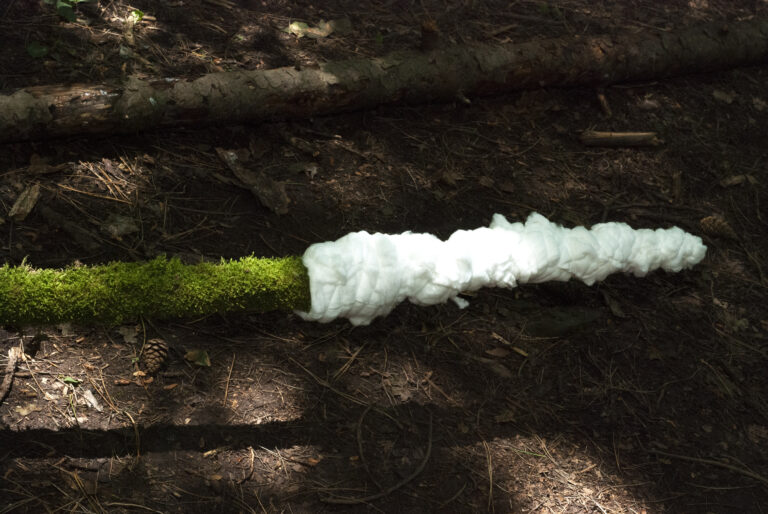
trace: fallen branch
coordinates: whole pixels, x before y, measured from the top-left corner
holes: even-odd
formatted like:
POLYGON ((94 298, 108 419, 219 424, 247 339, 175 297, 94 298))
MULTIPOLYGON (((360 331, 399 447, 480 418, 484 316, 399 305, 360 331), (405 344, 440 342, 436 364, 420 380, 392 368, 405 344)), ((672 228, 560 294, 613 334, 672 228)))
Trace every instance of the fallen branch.
POLYGON ((303 319, 324 322, 347 317, 354 325, 365 325, 387 314, 405 299, 419 305, 433 305, 452 300, 462 309, 469 303, 457 295, 487 287, 516 288, 519 284, 578 279, 590 285, 620 271, 640 277, 659 268, 673 273, 692 267, 703 259, 707 250, 700 238, 675 227, 667 229, 633 229, 626 224, 613 222, 569 229, 551 222, 535 212, 523 223, 511 223, 497 213, 488 227, 457 231, 444 242, 430 234, 388 234, 350 233, 338 240, 311 245, 302 256, 279 259, 246 258, 214 264, 183 265, 178 259, 159 258, 145 263, 114 263, 98 266, 75 266, 62 270, 34 269, 26 265, 0 267, 0 323, 15 326, 54 324, 64 322, 118 324, 141 317, 160 319, 204 316, 225 311, 295 310, 303 319))
POLYGON ((123 85, 56 85, 31 87, 0 96, 0 142, 89 134, 126 133, 174 127, 298 118, 369 108, 382 104, 445 101, 551 86, 597 86, 626 81, 643 80, 764 63, 768 57, 768 18, 755 18, 747 21, 725 22, 692 27, 675 32, 623 33, 615 36, 571 37, 502 45, 453 45, 426 51, 396 52, 380 58, 328 62, 312 67, 214 73, 196 78, 129 78, 123 85))
POLYGON ((259 312, 308 308, 310 299, 307 273, 300 258, 264 259, 249 257, 217 264, 203 263, 188 266, 175 259, 160 257, 148 262, 114 263, 98 266, 74 266, 63 270, 34 269, 26 265, 0 267, 0 324, 14 326, 55 324, 63 322, 117 324, 142 317, 157 319, 202 316, 219 312, 245 310, 259 312))

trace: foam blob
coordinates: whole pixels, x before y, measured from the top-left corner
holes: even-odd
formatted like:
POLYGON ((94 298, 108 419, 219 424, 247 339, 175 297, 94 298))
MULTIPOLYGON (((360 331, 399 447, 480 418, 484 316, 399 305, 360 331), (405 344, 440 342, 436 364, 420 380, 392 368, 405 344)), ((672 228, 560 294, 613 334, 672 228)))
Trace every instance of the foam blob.
POLYGON ((384 316, 405 299, 420 305, 431 305, 453 300, 462 308, 469 304, 457 294, 485 287, 515 288, 518 284, 578 279, 590 285, 616 272, 631 273, 639 277, 659 268, 671 272, 677 272, 699 263, 705 256, 706 248, 701 239, 676 227, 668 229, 633 229, 626 224, 614 222, 598 224, 589 229, 582 227, 568 229, 551 222, 538 213, 532 213, 524 223, 510 223, 503 215, 495 214, 489 227, 457 231, 445 242, 430 234, 405 233, 392 235, 362 232, 351 233, 333 242, 314 244, 303 254, 303 262, 310 274, 311 312, 298 312, 304 319, 325 322, 341 317, 348 318, 353 325, 366 325, 379 316, 384 316))

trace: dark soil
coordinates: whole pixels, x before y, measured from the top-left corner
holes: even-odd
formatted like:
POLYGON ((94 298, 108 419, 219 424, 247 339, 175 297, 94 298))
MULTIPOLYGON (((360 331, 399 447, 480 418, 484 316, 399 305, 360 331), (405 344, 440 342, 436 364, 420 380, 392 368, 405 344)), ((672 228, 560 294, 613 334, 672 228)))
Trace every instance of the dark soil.
MULTIPOLYGON (((284 313, 240 314, 107 328, 50 327, 0 332, 1 368, 10 349, 22 343, 28 356, 19 362, 10 393, 0 407, 0 512, 426 512, 647 513, 763 512, 768 501, 768 261, 768 142, 768 67, 609 87, 604 92, 613 114, 607 118, 592 89, 547 89, 452 104, 392 107, 305 121, 0 145, 0 262, 48 267, 146 259, 163 253, 188 259, 302 254, 308 245, 355 231, 427 231, 445 237, 455 230, 486 225, 495 211, 519 221, 535 210, 568 227, 615 219, 639 227, 679 226, 704 237, 710 251, 702 265, 678 274, 655 273, 643 279, 617 275, 594 287, 564 282, 476 293, 465 311, 450 305, 426 308, 406 304, 367 327, 352 328, 346 321, 316 325, 284 313), (291 202, 288 214, 276 215, 240 186, 215 149, 237 150, 253 167, 284 183, 291 202), (664 144, 647 150, 582 147, 577 135, 585 129, 657 131, 664 144), (141 373, 140 348, 152 337, 169 344, 169 357, 157 374, 141 373), (14 222, 6 214, 23 190, 38 182, 42 196, 26 221, 14 222), (199 366, 184 357, 194 350, 207 351, 211 366, 199 366), (119 219, 137 230, 109 235, 104 228, 119 219)), ((430 15, 448 41, 526 41, 546 37, 677 28, 708 20, 768 14, 768 3, 750 0, 498 2, 309 2, 101 0, 77 5, 77 22, 67 23, 44 1, 7 0, 0 5, 0 89, 59 83, 117 83, 126 76, 194 76, 213 71, 303 65, 418 46, 420 19, 430 15), (351 31, 319 39, 297 38, 282 31, 290 22, 351 19, 351 31), (135 8, 146 14, 132 29, 133 47, 124 21, 135 8), (33 40, 48 47, 47 56, 34 58, 25 49, 33 40)))

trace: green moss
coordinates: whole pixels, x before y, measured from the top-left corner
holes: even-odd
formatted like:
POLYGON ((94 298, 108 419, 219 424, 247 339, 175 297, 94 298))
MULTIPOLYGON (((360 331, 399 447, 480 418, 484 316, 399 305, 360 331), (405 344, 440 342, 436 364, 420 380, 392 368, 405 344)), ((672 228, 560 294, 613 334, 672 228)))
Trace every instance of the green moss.
POLYGON ((142 316, 153 319, 192 317, 227 311, 267 312, 273 310, 309 309, 310 297, 307 271, 299 257, 268 259, 250 257, 213 264, 184 265, 179 260, 160 257, 144 263, 112 263, 100 266, 75 266, 63 270, 35 269, 25 265, 0 267, 0 325, 18 326, 67 322, 86 323, 119 324, 142 316))

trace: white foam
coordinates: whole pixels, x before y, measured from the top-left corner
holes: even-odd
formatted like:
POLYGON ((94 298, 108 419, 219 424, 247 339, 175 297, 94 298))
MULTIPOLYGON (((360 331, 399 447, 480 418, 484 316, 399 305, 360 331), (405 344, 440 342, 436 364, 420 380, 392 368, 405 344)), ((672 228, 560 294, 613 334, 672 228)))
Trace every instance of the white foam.
POLYGON ((668 229, 633 229, 626 224, 613 222, 595 225, 589 230, 583 227, 568 229, 549 221, 538 213, 532 213, 524 223, 510 223, 501 214, 495 214, 489 227, 457 231, 445 242, 430 234, 405 233, 392 235, 362 232, 351 233, 335 241, 316 244, 309 247, 302 258, 310 278, 311 312, 298 312, 304 319, 325 322, 341 317, 347 318, 355 325, 367 325, 376 317, 385 315, 406 298, 419 305, 439 304, 452 299, 463 309, 468 303, 456 295, 486 287, 514 288, 519 284, 576 278, 590 285, 618 271, 641 276, 660 268, 673 273, 692 266, 704 259, 706 248, 701 239, 676 227, 668 229))

